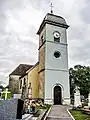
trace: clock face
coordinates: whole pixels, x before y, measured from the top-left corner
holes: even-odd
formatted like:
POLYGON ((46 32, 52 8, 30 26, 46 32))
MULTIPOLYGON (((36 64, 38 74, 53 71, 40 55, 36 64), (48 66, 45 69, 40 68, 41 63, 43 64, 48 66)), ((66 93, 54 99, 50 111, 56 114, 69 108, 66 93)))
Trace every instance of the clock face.
POLYGON ((55 38, 59 38, 60 36, 59 32, 54 32, 54 36, 55 38))

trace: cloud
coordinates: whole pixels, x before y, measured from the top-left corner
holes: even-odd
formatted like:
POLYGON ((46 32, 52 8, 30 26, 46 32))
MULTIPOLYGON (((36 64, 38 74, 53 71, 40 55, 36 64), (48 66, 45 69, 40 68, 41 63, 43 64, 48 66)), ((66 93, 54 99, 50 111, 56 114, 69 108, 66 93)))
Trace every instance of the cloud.
POLYGON ((86 24, 90 24, 90 18, 89 14, 90 8, 90 1, 89 0, 85 0, 85 5, 83 9, 81 10, 81 14, 80 15, 82 19, 86 24))
MULTIPOLYGON (((38 57, 38 43, 39 45, 38 37, 36 33, 46 13, 50 11, 50 0, 12 0, 1 0, 0 3, 0 80, 7 84, 8 82, 7 77, 10 72, 18 65, 21 63, 33 64, 37 61, 38 57)), ((69 55, 69 67, 74 65, 77 64, 89 65, 90 64, 89 55, 90 57, 89 48, 90 42, 89 38, 90 24, 90 20, 89 11, 90 1, 88 0, 52 0, 53 6, 54 14, 60 15, 65 18, 70 27, 67 31, 68 33, 69 55)))
POLYGON ((0 1, 0 80, 4 82, 2 83, 8 83, 7 80, 6 74, 12 72, 11 70, 17 66, 18 64, 23 63, 29 64, 33 64, 37 61, 38 51, 38 39, 36 35, 38 23, 38 16, 41 16, 42 13, 38 11, 37 10, 32 8, 31 4, 28 4, 29 2, 25 4, 25 1, 19 0, 21 1, 16 0, 12 1, 13 0, 2 0, 4 1, 0 1), (34 14, 35 12, 36 16, 35 18, 34 14), (35 24, 33 23, 34 21, 35 23, 35 24), (36 20, 37 18, 37 22, 36 20))

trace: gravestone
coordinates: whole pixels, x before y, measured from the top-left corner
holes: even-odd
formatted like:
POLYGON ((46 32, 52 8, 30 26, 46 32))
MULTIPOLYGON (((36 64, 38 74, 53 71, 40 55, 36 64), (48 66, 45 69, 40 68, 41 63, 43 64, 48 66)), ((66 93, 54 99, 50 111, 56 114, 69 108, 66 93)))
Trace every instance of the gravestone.
POLYGON ((14 94, 13 97, 15 99, 21 99, 21 94, 14 94))
POLYGON ((1 100, 1 95, 2 89, 0 87, 0 98, 1 100))
POLYGON ((18 119, 22 119, 22 114, 23 110, 22 112, 23 108, 24 101, 20 99, 18 99, 17 108, 17 113, 16 118, 18 119))
POLYGON ((17 113, 17 109, 18 99, 14 99, 10 100, 5 100, 1 101, 0 108, 0 120, 18 120, 16 119, 17 113))
POLYGON ((80 94, 79 87, 76 86, 74 96, 74 106, 77 107, 83 105, 81 103, 80 94))
POLYGON ((89 92, 88 99, 88 105, 90 108, 90 94, 89 92))

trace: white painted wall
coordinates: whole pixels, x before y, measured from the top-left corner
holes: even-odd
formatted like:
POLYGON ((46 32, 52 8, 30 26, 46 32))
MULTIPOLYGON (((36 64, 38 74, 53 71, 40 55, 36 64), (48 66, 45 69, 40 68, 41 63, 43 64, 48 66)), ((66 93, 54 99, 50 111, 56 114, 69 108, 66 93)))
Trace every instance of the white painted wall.
POLYGON ((45 102, 46 104, 49 100, 52 104, 53 103, 54 97, 54 92, 53 94, 54 87, 57 83, 61 85, 62 87, 62 94, 63 104, 69 104, 70 102, 70 93, 69 80, 68 63, 68 54, 67 41, 66 28, 64 28, 60 27, 47 24, 46 25, 46 39, 45 48, 46 46, 45 55, 45 102), (60 32, 61 36, 60 41, 60 43, 58 43, 54 42, 54 38, 53 33, 56 31, 60 32), (55 58, 54 56, 54 52, 56 51, 58 51, 62 54, 61 55, 59 58, 55 58))
POLYGON ((54 95, 53 90, 54 90, 54 86, 57 84, 61 84, 63 86, 62 91, 62 99, 66 99, 65 98, 67 99, 68 98, 69 100, 70 96, 69 81, 68 77, 69 79, 69 72, 67 71, 57 71, 51 70, 53 71, 49 70, 45 70, 45 99, 49 99, 53 100, 54 98, 53 99, 54 95))
POLYGON ((53 34, 54 31, 58 31, 61 35, 61 37, 60 42, 66 44, 67 44, 67 40, 66 29, 61 27, 56 26, 48 24, 46 24, 46 41, 54 41, 53 34))
POLYGON ((67 45, 63 45, 50 42, 47 42, 46 45, 45 60, 45 68, 48 69, 64 70, 68 70, 68 56, 67 49, 67 45), (59 58, 55 58, 54 53, 55 51, 59 51, 61 54, 61 56, 59 58))

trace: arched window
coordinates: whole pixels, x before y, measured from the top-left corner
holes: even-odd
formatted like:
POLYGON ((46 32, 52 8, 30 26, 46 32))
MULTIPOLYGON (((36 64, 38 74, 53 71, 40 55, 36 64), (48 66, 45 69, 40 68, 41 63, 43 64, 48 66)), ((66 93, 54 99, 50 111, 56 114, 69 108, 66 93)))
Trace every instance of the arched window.
POLYGON ((26 84, 26 79, 24 78, 23 86, 24 85, 26 84))
POLYGON ((54 42, 60 42, 60 38, 55 38, 54 36, 54 42))

